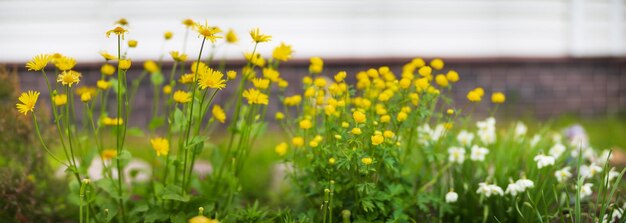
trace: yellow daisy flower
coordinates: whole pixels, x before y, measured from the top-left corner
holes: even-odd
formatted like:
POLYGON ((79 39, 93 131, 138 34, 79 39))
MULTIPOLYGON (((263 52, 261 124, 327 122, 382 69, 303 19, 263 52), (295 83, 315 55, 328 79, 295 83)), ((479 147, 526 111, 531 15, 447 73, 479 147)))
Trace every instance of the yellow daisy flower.
POLYGON ((214 70, 210 68, 207 68, 206 72, 202 72, 202 75, 199 75, 199 86, 203 89, 209 88, 218 89, 222 89, 226 86, 225 81, 226 80, 222 79, 224 75, 219 71, 218 70, 214 70))
POLYGON ((168 154, 169 150, 169 143, 167 139, 159 137, 153 139, 151 139, 150 142, 152 146, 155 151, 157 156, 166 155, 168 154))
POLYGON ((103 64, 100 70, 102 74, 108 75, 109 76, 114 74, 116 70, 115 66, 114 66, 110 64, 103 64))
POLYGON ((227 43, 233 44, 238 42, 238 38, 236 34, 233 29, 229 29, 227 33, 226 34, 226 39, 227 43))
POLYGON ((109 38, 111 34, 114 34, 118 36, 121 36, 122 39, 124 39, 124 34, 129 31, 119 26, 115 28, 106 32, 106 37, 109 38))
POLYGON ((249 104, 263 104, 267 105, 268 103, 268 95, 261 93, 259 90, 251 88, 252 89, 245 90, 243 93, 243 97, 247 99, 249 104))
POLYGON ((250 35, 252 38, 254 42, 259 43, 264 42, 268 42, 270 41, 272 37, 268 35, 263 35, 265 34, 260 33, 260 29, 259 28, 255 28, 250 31, 250 35))
POLYGON ((124 70, 128 70, 130 68, 132 63, 131 60, 127 59, 123 59, 119 61, 118 62, 118 69, 124 70))
POLYGON ((191 19, 185 19, 182 21, 182 25, 183 24, 188 28, 192 27, 196 25, 196 22, 191 19))
POLYGON ((57 78, 57 82, 61 83, 70 87, 72 87, 73 84, 78 84, 80 81, 81 73, 71 70, 67 71, 64 71, 60 74, 59 74, 57 78))
POLYGON ((55 65, 59 70, 64 71, 71 70, 76 64, 76 60, 73 58, 65 56, 63 56, 54 60, 55 65))
POLYGON ((117 156, 117 151, 113 149, 106 149, 102 151, 101 156, 103 160, 110 160, 115 157, 117 156))
POLYGON ((187 92, 180 90, 179 90, 175 92, 173 96, 174 101, 175 101, 178 103, 187 103, 191 101, 191 94, 187 92))
POLYGON ((26 116, 29 111, 33 112, 40 93, 36 91, 30 91, 22 93, 18 99, 21 103, 16 104, 16 106, 19 112, 24 114, 26 116))
POLYGON ((108 81, 104 80, 98 80, 97 83, 97 87, 103 90, 107 90, 111 85, 112 84, 108 81))
POLYGON ((183 62, 187 60, 187 54, 181 53, 177 51, 170 51, 170 55, 174 61, 179 62, 183 62))
POLYGON ((214 105, 213 109, 212 110, 213 117, 221 123, 224 123, 226 119, 226 115, 223 109, 218 105, 214 105))
POLYGON ((51 60, 51 56, 47 54, 41 54, 34 56, 30 61, 26 63, 26 67, 29 70, 39 71, 45 68, 50 60, 51 60))
POLYGON ((283 42, 281 42, 281 44, 277 47, 274 50, 272 56, 274 59, 285 62, 289 60, 291 57, 293 52, 292 47, 291 45, 287 45, 283 42))
POLYGON ((65 94, 60 94, 53 96, 53 101, 56 106, 59 106, 67 104, 67 95, 65 94))
POLYGON ((260 78, 256 78, 254 79, 253 80, 253 84, 256 88, 261 89, 263 90, 268 88, 269 86, 270 81, 268 79, 260 78))
POLYGON ((133 48, 137 47, 138 43, 138 41, 136 40, 128 40, 128 46, 129 48, 133 48))
POLYGON ((213 44, 218 38, 222 38, 222 36, 217 36, 218 33, 222 32, 222 31, 219 27, 215 26, 208 26, 205 21, 205 25, 201 25, 197 24, 195 26, 196 31, 199 33, 199 36, 203 36, 204 38, 209 39, 213 44))
POLYGON ((107 61, 112 60, 116 60, 117 58, 117 57, 105 51, 100 51, 99 54, 107 61))

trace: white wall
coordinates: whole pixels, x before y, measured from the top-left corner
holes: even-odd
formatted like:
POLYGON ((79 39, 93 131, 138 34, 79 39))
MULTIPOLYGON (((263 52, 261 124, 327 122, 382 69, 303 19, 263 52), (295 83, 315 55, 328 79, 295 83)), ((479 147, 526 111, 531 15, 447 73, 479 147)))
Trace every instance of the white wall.
MULTIPOLYGON (((115 51, 115 40, 105 38, 105 31, 113 27, 113 22, 122 17, 128 18, 132 28, 126 39, 139 39, 139 47, 128 54, 134 59, 157 58, 163 45, 162 33, 167 29, 175 32, 175 38, 164 46, 166 51, 181 49, 184 30, 181 20, 187 17, 217 25, 223 29, 234 28, 239 34, 241 41, 239 45, 224 49, 218 54, 227 54, 230 58, 239 57, 241 50, 251 50, 252 46, 247 31, 253 27, 260 27, 262 31, 274 36, 274 41, 261 46, 261 52, 268 52, 281 41, 292 44, 298 58, 313 56, 332 57, 376 57, 429 56, 452 57, 537 56, 541 57, 564 56, 626 56, 625 0, 441 0, 419 1, 365 0, 204 0, 167 1, 145 0, 71 0, 57 1, 0 0, 0 62, 23 62, 38 53, 57 52, 76 57, 81 61, 91 61, 100 59, 97 52, 104 50, 115 51)), ((191 34, 188 53, 193 55, 201 42, 196 35, 191 34)))

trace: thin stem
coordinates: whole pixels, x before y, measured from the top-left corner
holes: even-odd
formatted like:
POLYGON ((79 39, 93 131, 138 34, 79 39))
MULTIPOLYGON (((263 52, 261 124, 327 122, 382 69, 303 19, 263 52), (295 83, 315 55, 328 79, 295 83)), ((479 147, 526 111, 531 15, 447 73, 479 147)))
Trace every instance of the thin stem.
POLYGON ((44 141, 40 132, 40 130, 38 124, 37 119, 34 113, 33 114, 33 119, 35 127, 36 132, 39 139, 44 149, 53 159, 69 168, 69 165, 61 161, 50 151, 44 142, 44 141))

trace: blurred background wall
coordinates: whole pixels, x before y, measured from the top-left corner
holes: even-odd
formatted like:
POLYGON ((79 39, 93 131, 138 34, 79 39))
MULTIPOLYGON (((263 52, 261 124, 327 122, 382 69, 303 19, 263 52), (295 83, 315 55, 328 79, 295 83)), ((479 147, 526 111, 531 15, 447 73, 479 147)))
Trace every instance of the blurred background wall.
MULTIPOLYGON (((441 58, 447 61, 447 67, 458 70, 463 81, 454 93, 461 100, 469 89, 478 86, 505 92, 510 96, 508 111, 512 114, 531 114, 541 116, 551 116, 567 113, 590 115, 614 114, 626 109, 626 2, 622 0, 446 0, 418 1, 350 0, 311 0, 299 1, 277 0, 251 1, 242 0, 214 1, 188 0, 184 1, 104 0, 44 1, 21 0, 0 0, 0 29, 0 63, 16 64, 23 70, 23 63, 38 53, 58 52, 77 58, 83 72, 97 74, 102 59, 97 53, 102 50, 115 51, 115 40, 105 38, 105 31, 113 27, 113 22, 122 17, 128 19, 131 28, 126 38, 139 40, 139 47, 128 54, 138 70, 142 60, 157 59, 162 52, 181 49, 185 32, 181 20, 188 18, 220 26, 223 30, 234 29, 241 39, 237 46, 219 46, 218 57, 225 57, 233 64, 239 63, 241 52, 251 50, 252 44, 247 33, 252 27, 260 27, 262 31, 273 36, 273 42, 261 46, 260 52, 266 55, 282 41, 293 46, 295 60, 284 66, 283 75, 297 81, 306 71, 308 56, 319 56, 325 58, 328 65, 327 76, 339 70, 356 71, 387 64, 399 74, 401 65, 414 57, 441 58), (174 38, 168 42, 163 42, 164 31, 174 31, 174 38)), ((43 83, 34 74, 25 73, 22 77, 23 88, 41 88, 43 83)), ((191 55, 197 54, 199 40, 192 32, 186 52, 191 55)))

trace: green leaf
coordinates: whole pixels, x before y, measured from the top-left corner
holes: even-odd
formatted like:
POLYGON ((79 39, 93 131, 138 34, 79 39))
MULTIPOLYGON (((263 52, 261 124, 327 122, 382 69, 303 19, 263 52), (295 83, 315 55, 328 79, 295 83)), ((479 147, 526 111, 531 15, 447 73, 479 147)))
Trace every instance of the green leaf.
POLYGON ((150 77, 151 81, 153 85, 157 86, 161 85, 164 81, 164 78, 160 71, 158 71, 156 72, 151 74, 150 77))
POLYGON ((178 108, 176 108, 176 109, 174 112, 174 119, 169 121, 172 121, 171 126, 173 132, 175 133, 179 132, 186 122, 186 119, 182 111, 178 108))
POLYGON ((132 159, 132 155, 129 151, 125 150, 122 150, 120 154, 117 157, 116 155, 116 159, 119 159, 122 163, 126 163, 126 162, 130 161, 131 157, 132 159))
POLYGON ((133 136, 140 137, 144 136, 144 131, 137 127, 127 128, 127 133, 129 136, 133 136))
POLYGON ((113 91, 117 94, 119 94, 121 92, 123 95, 126 91, 126 90, 123 85, 119 86, 122 88, 118 89, 118 80, 116 78, 112 78, 108 80, 111 84, 113 91))
POLYGON ((165 123, 165 119, 162 117, 156 117, 152 119, 149 124, 149 128, 150 130, 154 130, 164 125, 165 123))
POLYGON ((122 195, 120 196, 117 185, 117 182, 111 179, 106 178, 95 182, 95 185, 99 188, 104 191, 108 194, 113 198, 116 199, 120 199, 127 200, 129 196, 127 192, 123 191, 122 195))
POLYGON ((174 200, 178 201, 185 202, 189 201, 190 199, 189 195, 182 195, 183 190, 180 186, 174 185, 168 185, 163 189, 163 193, 161 194, 161 198, 165 200, 174 200))

